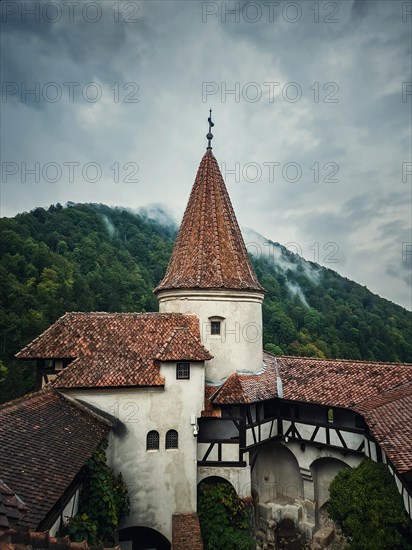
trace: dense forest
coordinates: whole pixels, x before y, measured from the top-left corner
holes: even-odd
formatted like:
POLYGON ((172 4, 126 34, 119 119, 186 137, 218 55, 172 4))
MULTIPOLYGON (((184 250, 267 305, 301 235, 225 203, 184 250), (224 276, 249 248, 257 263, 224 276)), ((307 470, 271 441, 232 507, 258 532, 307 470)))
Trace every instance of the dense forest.
MULTIPOLYGON (((33 365, 15 360, 14 354, 66 311, 157 311, 157 301, 152 291, 164 274, 172 249, 177 228, 162 212, 137 214, 121 208, 112 208, 102 205, 69 204, 64 207, 58 204, 46 210, 41 208, 9 218, 0 218, 0 402, 14 398, 32 389, 34 380, 33 365)), ((303 259, 277 243, 270 243, 270 254, 256 254, 256 246, 249 248, 256 255, 252 259, 259 279, 268 292, 263 305, 264 327, 264 344, 267 349, 277 354, 335 357, 371 360, 412 362, 412 314, 403 308, 370 292, 367 288, 340 276, 335 272, 303 259)))

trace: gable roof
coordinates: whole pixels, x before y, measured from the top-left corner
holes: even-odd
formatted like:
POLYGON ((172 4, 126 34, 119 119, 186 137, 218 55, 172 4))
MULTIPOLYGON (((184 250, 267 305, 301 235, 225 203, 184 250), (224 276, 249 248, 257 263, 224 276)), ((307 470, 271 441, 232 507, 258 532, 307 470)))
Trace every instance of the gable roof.
POLYGON ((216 159, 209 148, 200 162, 197 174, 168 266, 166 273, 162 281, 155 290, 155 292, 168 289, 225 289, 265 291, 258 281, 250 261, 223 178, 216 159))
POLYGON ((388 363, 284 356, 276 357, 264 351, 265 370, 260 374, 249 375, 236 373, 232 374, 210 399, 214 405, 247 404, 278 397, 275 365, 277 364, 283 387, 283 399, 288 400, 350 409, 363 415, 374 436, 399 472, 405 472, 412 469, 412 364, 388 363))
POLYGON ((211 354, 205 349, 198 338, 186 327, 177 327, 172 333, 170 337, 156 356, 156 359, 163 361, 177 361, 183 359, 183 358, 189 361, 195 361, 208 360, 212 358, 211 354))
POLYGON ((0 470, 3 480, 23 501, 29 510, 23 522, 36 528, 47 515, 68 487, 110 429, 110 423, 83 407, 77 405, 51 388, 33 394, 29 394, 19 399, 0 406, 0 470))
POLYGON ((154 313, 67 313, 42 334, 17 354, 17 358, 71 358, 75 359, 71 364, 60 372, 53 383, 55 388, 81 388, 135 386, 164 386, 164 380, 160 373, 159 361, 183 360, 200 361, 211 359, 211 355, 200 343, 199 317, 190 314, 154 313))

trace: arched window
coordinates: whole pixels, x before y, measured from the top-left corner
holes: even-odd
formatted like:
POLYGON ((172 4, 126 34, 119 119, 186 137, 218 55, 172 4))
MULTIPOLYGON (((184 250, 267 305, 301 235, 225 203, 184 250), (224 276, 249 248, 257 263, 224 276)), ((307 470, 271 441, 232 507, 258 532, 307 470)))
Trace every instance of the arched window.
POLYGON ((147 436, 146 445, 146 450, 159 450, 159 434, 157 431, 153 430, 148 432, 147 436))
POLYGON ((331 408, 329 408, 327 412, 327 419, 328 423, 333 423, 334 421, 334 410, 331 408))
POLYGON ((178 447, 178 432, 175 430, 169 430, 166 434, 166 443, 165 445, 166 449, 177 449, 178 447))

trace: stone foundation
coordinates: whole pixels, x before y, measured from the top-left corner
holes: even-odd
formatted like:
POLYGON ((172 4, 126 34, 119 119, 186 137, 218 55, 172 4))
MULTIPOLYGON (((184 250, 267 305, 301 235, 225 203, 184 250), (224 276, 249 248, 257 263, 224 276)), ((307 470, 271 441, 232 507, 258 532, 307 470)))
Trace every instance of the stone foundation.
POLYGON ((274 503, 270 502, 257 504, 256 511, 256 530, 255 534, 257 542, 256 550, 285 550, 289 549, 326 550, 345 550, 347 545, 333 523, 329 520, 327 525, 318 528, 312 520, 311 507, 309 507, 309 514, 306 506, 307 502, 297 500, 293 503, 274 503))

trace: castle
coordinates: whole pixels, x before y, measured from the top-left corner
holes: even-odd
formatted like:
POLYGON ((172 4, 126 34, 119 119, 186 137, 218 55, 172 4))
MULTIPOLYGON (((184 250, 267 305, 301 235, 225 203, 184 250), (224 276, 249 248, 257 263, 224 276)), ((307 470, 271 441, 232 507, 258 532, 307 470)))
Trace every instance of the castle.
MULTIPOLYGON (((210 128, 207 148, 200 164, 165 277, 155 290, 159 303, 159 313, 67 313, 17 354, 18 358, 37 360, 37 389, 47 384, 47 388, 21 401, 18 415, 33 398, 59 402, 83 424, 85 445, 109 433, 108 460, 113 469, 121 472, 130 492, 131 512, 119 531, 119 541, 124 549, 169 548, 201 549, 196 509, 198 484, 210 478, 221 478, 231 483, 240 497, 254 498, 257 524, 263 529, 270 549, 272 523, 288 519, 310 539, 324 522, 329 483, 340 469, 358 465, 365 456, 387 464, 396 481, 407 511, 412 517, 412 365, 283 356, 279 358, 262 350, 262 303, 265 293, 254 272, 216 159, 212 153, 210 128)), ((58 507, 50 500, 52 515, 44 508, 42 520, 34 525, 55 533, 62 519, 75 512, 79 488, 75 486, 58 507)), ((30 508, 33 503, 26 483, 21 488, 11 459, 0 459, 0 477, 30 508)), ((75 424, 68 431, 75 434, 75 424)))

